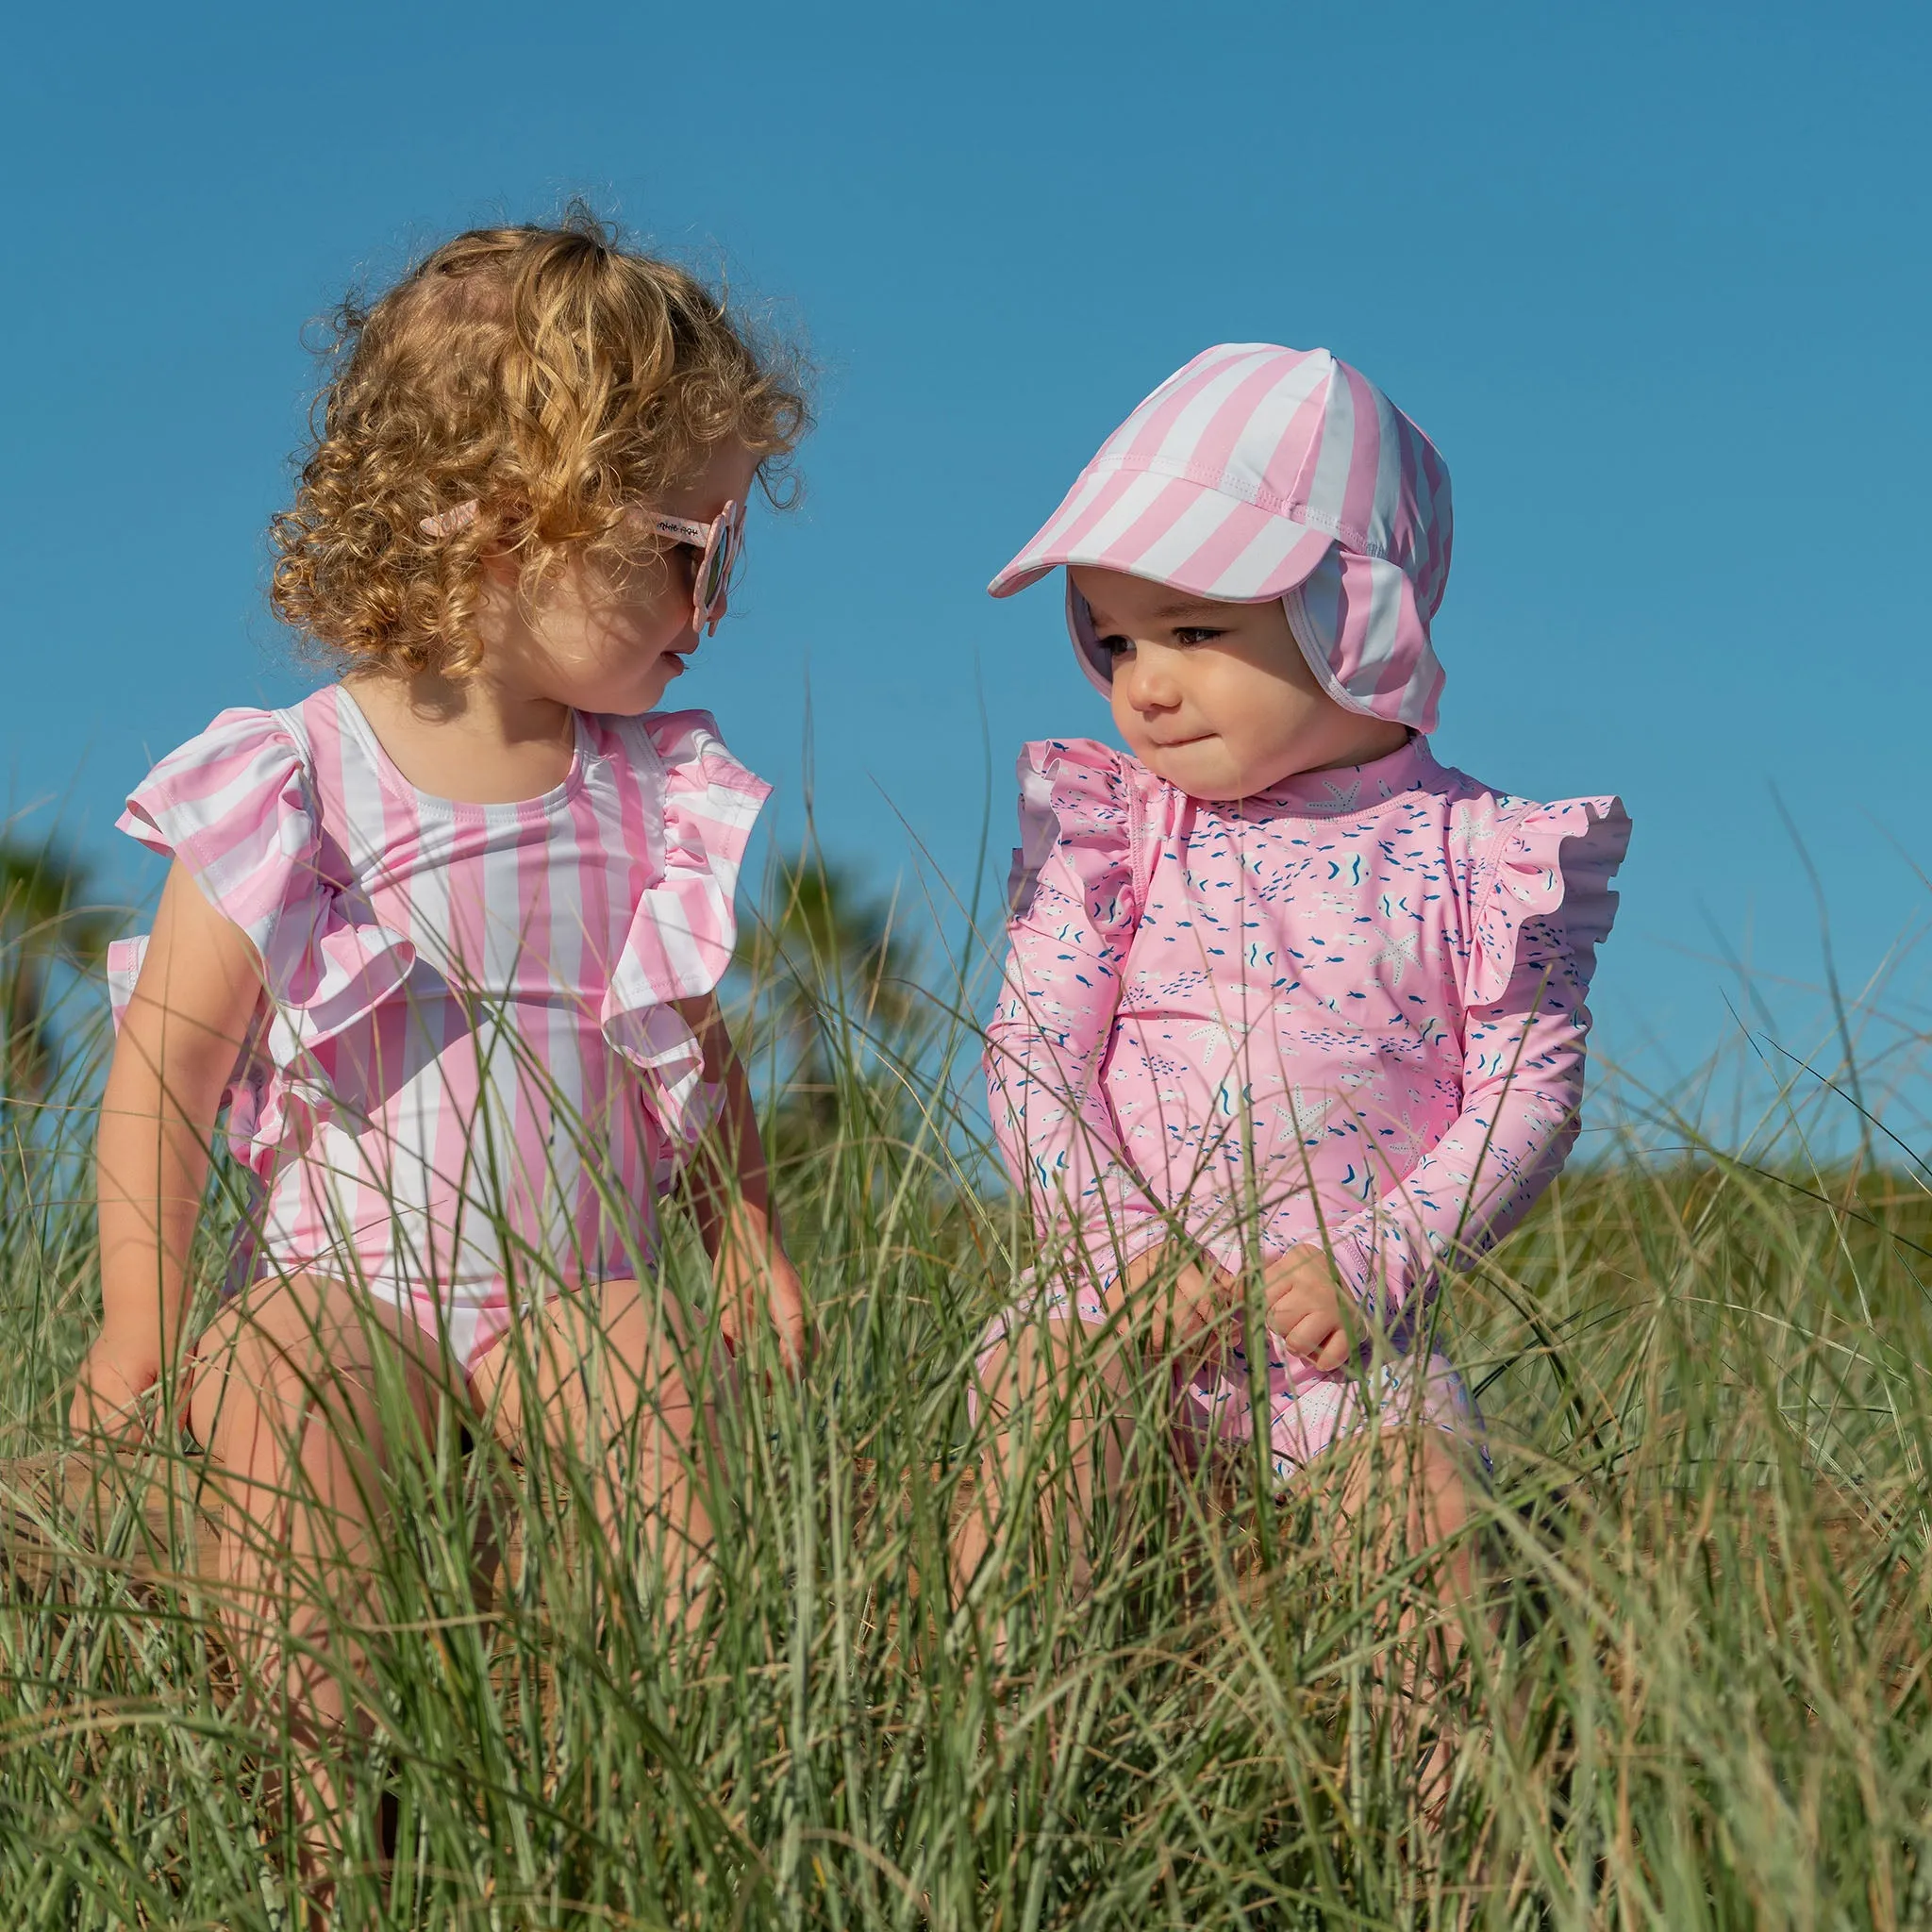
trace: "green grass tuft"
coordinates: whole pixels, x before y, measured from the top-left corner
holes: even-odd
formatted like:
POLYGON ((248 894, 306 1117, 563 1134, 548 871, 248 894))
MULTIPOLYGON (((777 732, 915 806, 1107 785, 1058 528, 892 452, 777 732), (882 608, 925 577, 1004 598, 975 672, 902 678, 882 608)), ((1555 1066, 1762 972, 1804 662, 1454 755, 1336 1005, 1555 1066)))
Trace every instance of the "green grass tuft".
MULTIPOLYGON (((1382 1634, 1407 1578, 1352 1575, 1321 1559, 1306 1508, 1246 1503, 1239 1479, 1205 1488, 1154 1460, 1084 1602, 1068 1601, 1052 1560, 1008 1563, 957 1614, 944 1578, 948 1525, 970 1463, 964 1389, 975 1340, 1029 1257, 1008 1204, 976 1191, 955 1157, 969 1130, 838 1024, 826 1030, 811 1122, 787 1124, 782 1197, 824 1338, 804 1383, 750 1375, 707 1472, 723 1528, 715 1592, 695 1640, 674 1636, 642 1564, 591 1546, 581 1471, 522 1471, 448 1434, 393 1472, 400 1529, 384 1561, 353 1829, 364 1861, 344 1890, 341 1923, 359 1926, 997 1927, 1890 1926, 1932 1922, 1932 1610, 1924 1579, 1932 1415, 1932 1199, 1907 1171, 1599 1154, 1447 1300, 1455 1351, 1482 1394, 1498 1464, 1482 1527, 1498 1631, 1445 1695, 1463 1754, 1439 1821, 1386 1734, 1401 1671, 1382 1634), (377 1867, 387 1805, 396 1857, 377 1867), (503 1561, 478 1580, 492 1525, 503 1561)), ((0 1196, 0 1452, 13 1468, 11 1541, 0 1547, 0 1897, 16 1925, 269 1927, 281 1918, 282 1847, 260 1835, 257 1785, 281 1747, 237 1702, 209 1604, 180 1541, 147 1541, 139 1496, 98 1524, 18 1463, 58 1445, 61 1392, 97 1300, 77 1153, 90 1132, 85 1068, 70 1068, 70 1104, 14 1108, 0 1196)), ((702 1309, 707 1288, 685 1244, 672 1245, 666 1290, 702 1309)))

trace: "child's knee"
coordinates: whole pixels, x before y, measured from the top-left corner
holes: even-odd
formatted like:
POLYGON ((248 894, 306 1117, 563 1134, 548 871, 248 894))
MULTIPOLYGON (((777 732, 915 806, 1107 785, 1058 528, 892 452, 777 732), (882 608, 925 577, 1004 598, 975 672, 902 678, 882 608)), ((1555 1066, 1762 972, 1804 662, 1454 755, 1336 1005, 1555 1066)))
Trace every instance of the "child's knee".
POLYGON ((1008 1325, 1004 1335, 982 1351, 974 1366, 974 1391, 978 1411, 996 1423, 1009 1421, 1017 1414, 1044 1411, 1066 1402, 1082 1374, 1107 1374, 1116 1351, 1107 1331, 1080 1320, 1058 1315, 1046 1318, 1024 1317, 1008 1325))
POLYGON ((622 1483, 641 1482, 651 1488, 677 1485, 682 1461, 692 1453, 702 1409, 691 1386, 696 1364, 661 1310, 625 1283, 608 1293, 565 1296, 542 1312, 528 1342, 528 1371, 499 1359, 478 1381, 481 1402, 499 1439, 520 1458, 543 1451, 591 1467, 603 1467, 622 1483))

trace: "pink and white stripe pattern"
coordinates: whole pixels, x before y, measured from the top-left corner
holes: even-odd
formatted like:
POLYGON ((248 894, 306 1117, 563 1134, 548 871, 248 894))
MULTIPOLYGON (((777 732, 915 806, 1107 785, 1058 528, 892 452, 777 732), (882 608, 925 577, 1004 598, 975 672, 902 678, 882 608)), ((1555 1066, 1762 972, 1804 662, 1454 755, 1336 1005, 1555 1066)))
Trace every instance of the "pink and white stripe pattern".
MULTIPOLYGON (((1054 515, 989 587, 996 597, 1025 588, 1058 565, 1081 564, 1124 572, 1207 597, 1251 603, 1283 598, 1298 641, 1328 691, 1350 708, 1431 730, 1442 680, 1428 630, 1446 586, 1454 529, 1447 466, 1424 433, 1360 373, 1321 349, 1300 351, 1271 344, 1223 344, 1203 352, 1147 396, 1087 466, 1054 515)), ((1069 583, 1069 624, 1083 668, 1103 691, 1111 675, 1082 600, 1069 583)))
MULTIPOLYGON (((711 991, 730 962, 735 938, 734 894, 744 847, 769 789, 729 756, 706 713, 576 718, 577 750, 566 781, 540 798, 502 805, 464 805, 422 794, 391 763, 350 693, 333 686, 288 711, 230 710, 158 766, 130 799, 120 827, 184 866, 257 949, 268 995, 259 1040, 229 1091, 228 1141, 262 1185, 250 1274, 308 1270, 358 1276, 472 1359, 505 1330, 519 1297, 546 1287, 633 1274, 654 1252, 655 1196, 706 1121, 697 1041, 668 1002, 711 991)), ((145 941, 127 941, 109 961, 118 1011, 142 965, 145 941)))

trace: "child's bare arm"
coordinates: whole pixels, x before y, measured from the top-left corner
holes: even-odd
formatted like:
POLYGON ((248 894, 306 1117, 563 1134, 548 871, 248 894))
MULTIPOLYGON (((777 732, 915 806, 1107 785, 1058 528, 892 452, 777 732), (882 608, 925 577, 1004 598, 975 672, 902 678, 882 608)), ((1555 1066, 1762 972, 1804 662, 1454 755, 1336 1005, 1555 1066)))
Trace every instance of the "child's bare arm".
POLYGON ((79 1374, 71 1407, 76 1429, 108 1425, 153 1383, 179 1346, 189 1256, 208 1172, 209 1140, 225 1089, 262 993, 255 955, 243 934, 212 908, 178 862, 169 875, 137 986, 123 1022, 103 1097, 97 1148, 97 1195, 104 1323, 79 1374))
POLYGON ((802 1283, 783 1247, 749 1084, 713 994, 674 1003, 697 1038, 704 1054, 704 1081, 721 1090, 722 1103, 716 1123, 694 1156, 687 1176, 688 1193, 718 1283, 724 1334, 736 1345, 754 1308, 762 1304, 776 1331, 786 1358, 795 1368, 802 1359, 807 1336, 802 1283))

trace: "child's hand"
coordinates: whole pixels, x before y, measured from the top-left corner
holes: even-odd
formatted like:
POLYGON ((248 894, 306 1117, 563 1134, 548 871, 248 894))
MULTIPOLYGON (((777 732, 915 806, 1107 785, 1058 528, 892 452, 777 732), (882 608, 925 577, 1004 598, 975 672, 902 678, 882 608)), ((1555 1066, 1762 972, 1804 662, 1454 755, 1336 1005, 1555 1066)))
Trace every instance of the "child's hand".
POLYGON ((1350 1355, 1355 1341, 1342 1312, 1348 1298, 1320 1246, 1297 1245, 1266 1270, 1262 1278, 1262 1299, 1267 1327, 1286 1350, 1324 1374, 1339 1368, 1350 1355))
POLYGON ((802 1279, 761 1212, 741 1207, 720 1247, 714 1265, 722 1335, 734 1356, 741 1350, 744 1337, 760 1307, 774 1328, 786 1365, 796 1374, 802 1364, 808 1335, 802 1279))
POLYGON ((1128 1264, 1121 1279, 1130 1302, 1138 1297, 1146 1301, 1147 1348, 1158 1356, 1197 1345, 1207 1348, 1214 1331, 1235 1309, 1234 1285, 1219 1268, 1190 1251, 1177 1267, 1172 1242, 1146 1251, 1128 1264), (1163 1277, 1161 1289, 1148 1292, 1148 1284, 1158 1276, 1163 1277))
POLYGON ((119 1337, 109 1327, 97 1338, 79 1370, 70 1404, 70 1429, 75 1440, 128 1439, 146 1434, 150 1420, 142 1398, 159 1378, 160 1350, 151 1341, 119 1337))

